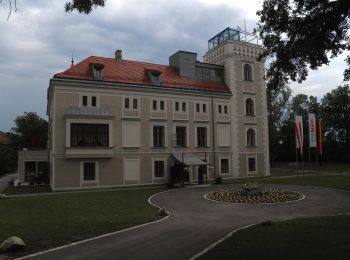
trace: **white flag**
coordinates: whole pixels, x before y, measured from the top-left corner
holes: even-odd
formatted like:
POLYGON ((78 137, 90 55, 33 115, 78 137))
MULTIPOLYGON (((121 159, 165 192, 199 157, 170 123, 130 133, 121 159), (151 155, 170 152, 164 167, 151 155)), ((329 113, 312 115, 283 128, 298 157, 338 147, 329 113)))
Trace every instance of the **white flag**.
POLYGON ((311 113, 309 113, 309 143, 310 147, 317 147, 316 134, 316 123, 315 114, 311 113))
POLYGON ((300 149, 300 154, 304 153, 303 152, 303 125, 302 116, 295 116, 295 125, 296 143, 296 148, 299 149, 300 149))

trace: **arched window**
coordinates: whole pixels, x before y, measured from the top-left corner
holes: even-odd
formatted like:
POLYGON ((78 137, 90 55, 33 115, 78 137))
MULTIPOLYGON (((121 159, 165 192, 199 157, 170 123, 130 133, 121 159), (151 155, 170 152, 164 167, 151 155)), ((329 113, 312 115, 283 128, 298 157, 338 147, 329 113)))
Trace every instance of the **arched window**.
POLYGON ((245 64, 244 67, 244 80, 250 81, 254 80, 252 78, 252 68, 250 64, 245 64))
POLYGON ((246 115, 250 116, 254 116, 254 102, 251 98, 247 98, 249 99, 246 99, 246 115))
POLYGON ((247 130, 247 146, 250 147, 254 147, 256 145, 255 142, 255 130, 250 128, 250 129, 247 130))

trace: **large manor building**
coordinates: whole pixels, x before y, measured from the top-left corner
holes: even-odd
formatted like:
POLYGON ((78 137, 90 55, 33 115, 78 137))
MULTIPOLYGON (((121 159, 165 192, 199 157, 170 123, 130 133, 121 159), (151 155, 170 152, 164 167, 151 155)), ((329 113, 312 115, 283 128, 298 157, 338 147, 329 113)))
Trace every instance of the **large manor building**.
MULTIPOLYGON (((55 75, 50 81, 48 92, 49 142, 48 155, 50 182, 53 190, 59 190, 136 185, 146 185, 168 183, 175 165, 181 164, 189 171, 188 181, 194 183, 202 183, 203 179, 214 180, 219 174, 223 178, 232 178, 269 175, 268 129, 266 99, 266 84, 264 78, 264 62, 257 59, 264 49, 255 42, 250 41, 237 30, 228 28, 209 40, 209 47, 201 62, 197 60, 197 53, 179 51, 169 57, 169 65, 154 64, 124 59, 121 50, 117 50, 113 58, 107 58, 92 56, 55 75)), ((25 169, 19 179, 25 181, 25 169)))

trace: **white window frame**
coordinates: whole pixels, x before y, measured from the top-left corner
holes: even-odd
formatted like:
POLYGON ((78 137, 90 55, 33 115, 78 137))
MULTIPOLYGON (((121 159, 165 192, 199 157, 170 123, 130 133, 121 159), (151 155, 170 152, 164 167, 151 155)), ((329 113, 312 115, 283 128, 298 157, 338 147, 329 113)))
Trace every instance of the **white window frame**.
POLYGON ((187 114, 189 110, 189 103, 188 101, 178 100, 174 100, 173 103, 173 113, 177 113, 177 114, 181 113, 182 114, 187 114), (175 103, 178 102, 179 104, 179 111, 176 111, 175 108, 175 103), (183 107, 183 103, 187 104, 186 105, 186 109, 184 112, 183 107))
POLYGON ((256 115, 256 104, 255 95, 244 95, 243 102, 243 106, 244 116, 253 117, 257 116, 256 115), (246 100, 248 99, 252 99, 254 104, 254 115, 247 115, 246 104, 246 100))
POLYGON ((163 149, 168 147, 168 143, 167 128, 167 123, 165 122, 151 122, 150 125, 150 139, 149 137, 150 143, 150 148, 155 149, 163 149), (154 147, 153 144, 153 126, 164 126, 164 146, 162 147, 154 147))
POLYGON ((167 103, 165 99, 159 98, 152 98, 150 104, 150 111, 153 112, 159 112, 166 113, 167 109, 167 103), (164 103, 164 110, 161 110, 160 108, 160 104, 162 100, 164 103), (157 109, 153 109, 153 102, 156 101, 157 103, 157 109))
MULTIPOLYGON (((70 148, 71 146, 71 124, 73 123, 92 124, 108 124, 109 126, 109 148, 112 148, 114 144, 113 137, 114 136, 113 129, 113 120, 111 119, 99 119, 71 118, 67 118, 66 121, 66 148, 70 148)), ((90 148, 93 149, 97 149, 95 148, 90 148)))
POLYGON ((193 108, 194 113, 197 114, 207 115, 208 113, 208 103, 206 102, 193 102, 194 105, 193 108), (204 104, 206 107, 206 112, 204 112, 203 107, 204 104), (197 105, 199 105, 199 112, 197 112, 197 105))
POLYGON ((257 174, 258 166, 257 155, 247 155, 246 158, 247 171, 247 175, 256 174, 257 174), (254 158, 255 160, 255 171, 249 171, 249 158, 254 158))
POLYGON ((122 107, 123 111, 140 111, 140 97, 136 96, 123 96, 122 101, 122 107), (129 98, 129 108, 125 108, 125 99, 128 98, 129 98), (137 99, 137 109, 134 109, 133 106, 133 100, 136 99, 137 99))
POLYGON ((174 122, 173 125, 173 142, 174 140, 173 147, 176 148, 188 148, 189 146, 189 124, 187 123, 182 123, 174 122), (182 127, 186 127, 186 146, 177 146, 177 141, 176 128, 177 126, 182 127))
POLYGON ((241 69, 242 67, 242 81, 248 82, 252 82, 255 81, 254 74, 254 64, 252 62, 244 61, 243 60, 241 67, 242 65, 241 69), (251 80, 245 80, 244 69, 244 65, 247 64, 251 66, 252 78, 251 80))
POLYGON ((97 161, 80 161, 80 186, 82 186, 82 184, 94 184, 99 185, 99 162, 97 161), (95 163, 95 180, 84 180, 84 164, 87 163, 95 163))
POLYGON ((245 147, 250 148, 257 148, 258 146, 257 131, 256 125, 249 125, 245 127, 245 147), (253 129, 255 133, 255 146, 248 146, 247 137, 247 133, 249 129, 253 129))
POLYGON ((219 102, 217 103, 216 104, 216 112, 217 116, 230 116, 230 104, 226 102, 219 102), (225 106, 227 106, 227 112, 229 113, 225 114, 225 106), (221 113, 219 113, 219 106, 221 106, 221 113))
POLYGON ((99 94, 91 93, 79 93, 79 107, 93 107, 92 104, 92 96, 95 96, 96 98, 96 106, 95 106, 96 108, 100 107, 100 96, 99 94), (87 106, 83 106, 83 96, 87 96, 87 106))
POLYGON ((194 147, 199 148, 205 148, 203 149, 211 147, 210 138, 209 128, 209 124, 195 124, 194 131, 195 129, 194 134, 195 140, 194 147), (199 127, 206 127, 207 129, 207 145, 206 147, 202 147, 198 146, 197 133, 198 130, 196 129, 199 127))
POLYGON ((168 178, 168 165, 167 161, 168 161, 166 157, 153 157, 152 160, 152 180, 153 182, 158 181, 166 181, 168 178), (155 161, 163 161, 164 163, 164 177, 156 177, 155 174, 155 161))
POLYGON ((226 176, 231 175, 231 158, 228 156, 219 156, 219 169, 220 175, 226 176), (229 171, 226 173, 221 172, 222 166, 221 168, 222 164, 221 166, 222 162, 220 161, 223 159, 227 159, 228 161, 228 167, 229 171))

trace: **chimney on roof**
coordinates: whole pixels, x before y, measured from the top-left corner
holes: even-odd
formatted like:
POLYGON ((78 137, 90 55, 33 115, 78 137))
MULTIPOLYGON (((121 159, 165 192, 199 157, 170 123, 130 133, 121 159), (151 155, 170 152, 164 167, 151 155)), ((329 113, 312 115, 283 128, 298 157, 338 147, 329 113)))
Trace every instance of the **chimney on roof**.
POLYGON ((118 63, 122 63, 122 50, 117 49, 115 52, 115 59, 118 63))

